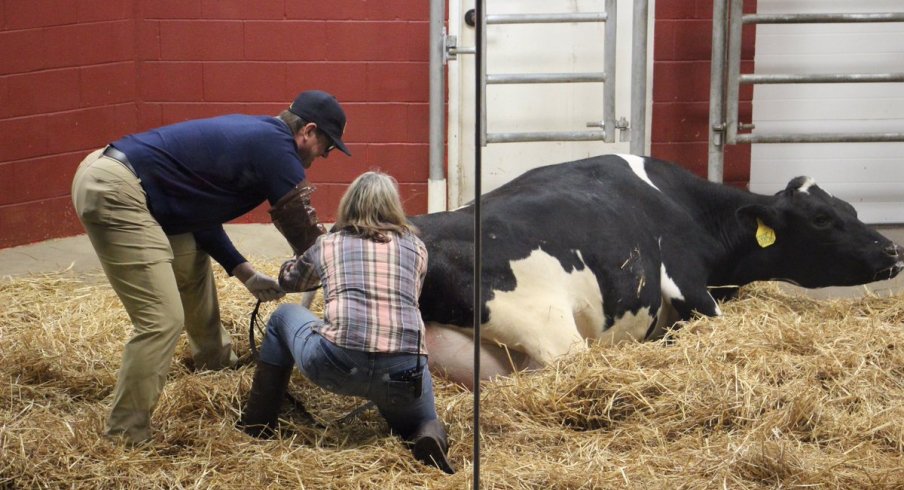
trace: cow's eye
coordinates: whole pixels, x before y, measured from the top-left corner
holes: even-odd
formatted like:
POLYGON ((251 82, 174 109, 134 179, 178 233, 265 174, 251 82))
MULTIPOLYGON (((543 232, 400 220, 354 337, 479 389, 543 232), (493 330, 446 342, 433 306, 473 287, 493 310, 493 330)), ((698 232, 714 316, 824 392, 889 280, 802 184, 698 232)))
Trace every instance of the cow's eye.
POLYGON ((819 215, 814 218, 812 222, 814 227, 822 229, 828 228, 833 225, 833 221, 830 216, 824 215, 819 215))

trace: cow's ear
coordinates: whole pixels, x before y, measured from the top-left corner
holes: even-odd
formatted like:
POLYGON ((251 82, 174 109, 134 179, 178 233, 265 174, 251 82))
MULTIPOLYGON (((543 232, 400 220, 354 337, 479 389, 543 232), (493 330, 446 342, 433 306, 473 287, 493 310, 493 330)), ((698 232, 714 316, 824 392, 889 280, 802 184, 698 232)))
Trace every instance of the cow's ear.
POLYGON ((736 216, 742 227, 746 231, 754 232, 761 223, 774 229, 779 227, 779 218, 775 209, 771 207, 758 204, 753 204, 740 207, 736 212, 736 216))
POLYGON ((784 192, 790 194, 797 191, 805 191, 811 187, 815 186, 815 182, 812 178, 805 176, 799 176, 790 180, 784 192))
POLYGON ((766 248, 775 244, 777 240, 777 235, 776 228, 779 228, 779 218, 775 209, 767 206, 759 205, 748 205, 738 209, 736 213, 744 234, 748 234, 755 239, 758 245, 762 248, 766 248))

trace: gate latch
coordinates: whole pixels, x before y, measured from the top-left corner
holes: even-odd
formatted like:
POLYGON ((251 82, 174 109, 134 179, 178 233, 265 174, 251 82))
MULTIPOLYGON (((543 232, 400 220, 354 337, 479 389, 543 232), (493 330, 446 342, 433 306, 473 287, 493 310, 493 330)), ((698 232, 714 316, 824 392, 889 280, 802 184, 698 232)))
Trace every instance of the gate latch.
POLYGON ((449 60, 456 60, 458 54, 473 54, 477 51, 475 47, 459 47, 457 43, 457 36, 453 35, 444 35, 443 40, 443 54, 444 52, 443 64, 447 64, 449 60))

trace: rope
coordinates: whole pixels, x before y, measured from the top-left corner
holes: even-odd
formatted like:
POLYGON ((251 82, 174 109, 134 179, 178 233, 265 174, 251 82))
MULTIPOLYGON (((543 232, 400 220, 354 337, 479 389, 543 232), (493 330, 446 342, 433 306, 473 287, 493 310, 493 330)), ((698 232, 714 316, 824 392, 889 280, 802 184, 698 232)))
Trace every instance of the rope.
POLYGON ((252 356, 252 360, 258 360, 259 356, 256 345, 254 335, 257 320, 259 322, 259 310, 262 302, 258 300, 255 305, 251 314, 249 325, 249 344, 252 356))

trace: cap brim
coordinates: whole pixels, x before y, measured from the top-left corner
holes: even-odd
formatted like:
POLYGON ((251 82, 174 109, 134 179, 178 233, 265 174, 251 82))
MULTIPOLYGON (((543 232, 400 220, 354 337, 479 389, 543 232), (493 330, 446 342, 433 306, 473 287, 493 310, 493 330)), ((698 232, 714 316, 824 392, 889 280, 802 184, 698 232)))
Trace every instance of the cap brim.
POLYGON ((348 156, 351 156, 351 154, 347 147, 345 145, 341 140, 333 140, 333 141, 337 148, 348 156))
POLYGON ((338 149, 350 157, 352 155, 344 143, 340 138, 337 138, 325 131, 324 131, 330 139, 331 141, 336 147, 338 149))

